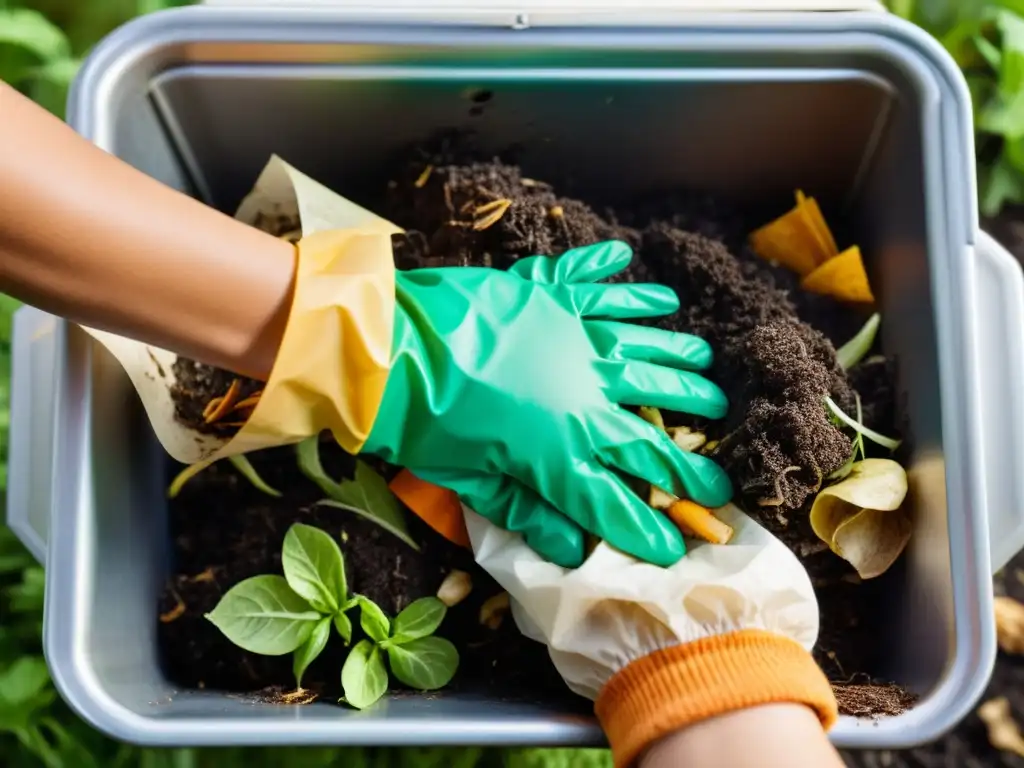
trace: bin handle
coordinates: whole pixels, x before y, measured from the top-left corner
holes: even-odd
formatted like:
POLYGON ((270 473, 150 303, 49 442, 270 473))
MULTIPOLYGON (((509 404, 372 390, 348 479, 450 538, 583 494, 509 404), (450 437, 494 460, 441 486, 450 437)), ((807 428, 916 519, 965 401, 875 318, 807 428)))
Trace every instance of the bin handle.
POLYGON ((52 480, 56 362, 59 318, 31 307, 21 307, 13 317, 13 329, 7 501, 7 524, 40 564, 45 564, 50 516, 50 488, 52 480))
POLYGON ((1014 257, 990 235, 980 231, 975 245, 978 360, 984 361, 987 374, 980 376, 982 435, 987 436, 982 446, 992 569, 997 573, 1024 545, 1024 400, 1021 390, 1024 385, 1024 272, 1014 257), (996 436, 1000 443, 1010 442, 1005 451, 990 450, 990 441, 996 436))

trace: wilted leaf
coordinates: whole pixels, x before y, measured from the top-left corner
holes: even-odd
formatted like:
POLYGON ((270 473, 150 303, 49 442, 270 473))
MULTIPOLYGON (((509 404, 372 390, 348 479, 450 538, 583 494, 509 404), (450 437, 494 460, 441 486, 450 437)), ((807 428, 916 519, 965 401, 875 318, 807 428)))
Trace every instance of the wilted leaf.
POLYGON ((874 578, 887 570, 903 551, 911 535, 911 525, 902 507, 908 488, 906 472, 897 462, 886 459, 866 459, 854 463, 848 476, 840 482, 823 489, 815 499, 810 514, 810 522, 815 533, 836 554, 849 562, 863 579, 874 578))
POLYGON ((751 247, 757 255, 766 260, 780 264, 803 276, 808 275, 837 255, 837 246, 815 199, 807 197, 798 190, 796 205, 787 213, 753 232, 750 238, 751 247))
POLYGON ((860 249, 856 244, 822 264, 802 279, 800 286, 804 290, 821 295, 830 296, 840 301, 859 303, 870 303, 874 301, 860 249))

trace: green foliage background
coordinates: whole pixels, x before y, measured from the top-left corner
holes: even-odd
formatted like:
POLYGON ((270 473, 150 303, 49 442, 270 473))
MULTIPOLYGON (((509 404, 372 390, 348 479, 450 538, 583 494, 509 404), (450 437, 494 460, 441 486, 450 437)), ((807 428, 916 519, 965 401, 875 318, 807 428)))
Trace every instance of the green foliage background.
MULTIPOLYGON (((142 749, 113 742, 81 723, 54 692, 41 651, 43 572, 7 528, 0 526, 0 764, 8 768, 216 768, 280 766, 291 768, 487 768, 582 768, 611 765, 607 752, 598 750, 363 749, 142 749)), ((1024 0, 888 0, 889 10, 922 26, 938 38, 962 67, 974 98, 981 205, 984 215, 995 216, 1014 204, 1024 203, 1024 0)), ((0 77, 62 117, 69 86, 83 57, 100 38, 131 17, 190 2, 186 0, 0 0, 0 77)), ((11 316, 18 303, 0 294, 0 504, 6 484, 7 434, 9 411, 11 316)))

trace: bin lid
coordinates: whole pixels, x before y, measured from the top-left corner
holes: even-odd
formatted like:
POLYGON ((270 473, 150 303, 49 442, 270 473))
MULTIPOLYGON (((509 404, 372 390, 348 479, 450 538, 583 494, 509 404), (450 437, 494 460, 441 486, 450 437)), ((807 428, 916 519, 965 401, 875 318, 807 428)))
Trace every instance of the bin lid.
POLYGON ((375 2, 364 0, 203 0, 202 4, 216 6, 296 8, 310 8, 337 7, 353 10, 385 11, 391 13, 400 10, 422 12, 485 11, 500 11, 518 14, 537 12, 553 12, 561 14, 575 11, 605 14, 609 12, 622 11, 632 15, 639 11, 686 12, 737 12, 858 11, 887 12, 882 0, 645 0, 627 5, 625 0, 509 0, 408 0, 386 0, 375 2))

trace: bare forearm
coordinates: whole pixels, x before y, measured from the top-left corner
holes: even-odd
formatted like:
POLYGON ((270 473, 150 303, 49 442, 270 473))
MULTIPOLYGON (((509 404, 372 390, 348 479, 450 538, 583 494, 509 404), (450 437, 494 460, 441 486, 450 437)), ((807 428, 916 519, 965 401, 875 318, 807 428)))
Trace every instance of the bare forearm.
POLYGON ((815 713, 805 706, 792 704, 776 704, 747 709, 713 718, 688 728, 658 742, 640 759, 638 768, 681 768, 685 766, 699 766, 703 768, 834 768, 843 768, 844 763, 830 743, 815 713))
POLYGON ((0 154, 0 290, 28 303, 80 323, 128 336, 237 372, 261 378, 269 374, 284 328, 290 303, 294 266, 294 246, 239 222, 161 184, 96 147, 4 83, 0 82, 0 142, 9 149, 0 154))

